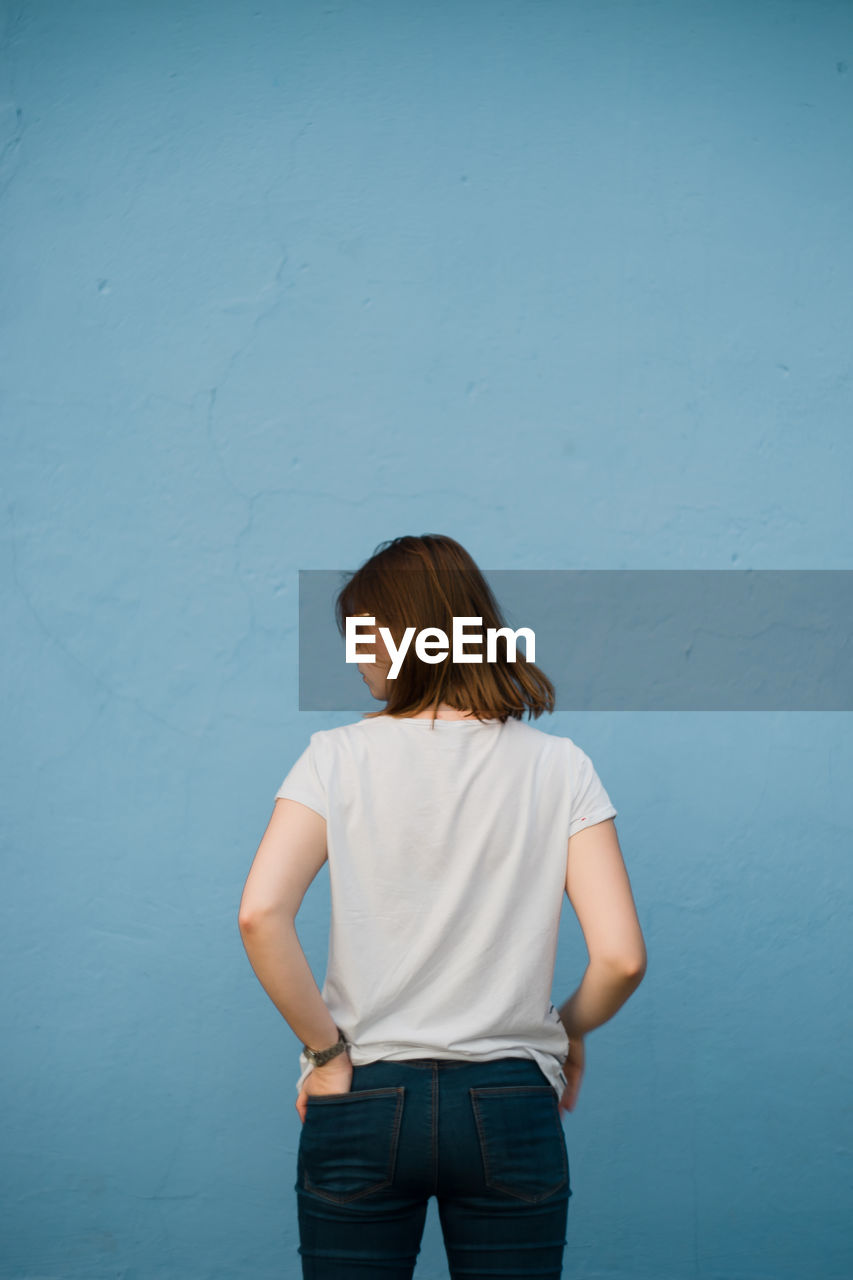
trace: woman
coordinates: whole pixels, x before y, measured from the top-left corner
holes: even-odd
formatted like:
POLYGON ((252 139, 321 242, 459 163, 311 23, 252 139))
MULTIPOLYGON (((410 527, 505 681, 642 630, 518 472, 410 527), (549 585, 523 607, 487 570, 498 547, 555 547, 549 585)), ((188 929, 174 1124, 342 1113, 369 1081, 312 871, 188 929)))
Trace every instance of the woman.
POLYGON ((353 724, 317 732, 285 778, 244 888, 239 917, 241 936, 258 978, 303 1045, 296 1107, 302 1121, 296 1184, 303 1280, 346 1280, 357 1277, 409 1280, 413 1273, 430 1197, 436 1195, 451 1277, 560 1277, 571 1188, 561 1112, 574 1109, 584 1068, 584 1036, 613 1016, 641 982, 647 955, 613 820, 616 812, 588 756, 571 739, 549 734, 523 721, 554 710, 554 687, 538 668, 518 654, 514 664, 500 642, 496 662, 422 661, 411 644, 395 679, 379 627, 387 627, 396 651, 407 629, 439 628, 451 637, 454 618, 468 618, 467 632, 505 625, 493 595, 471 556, 449 536, 400 537, 383 545, 347 582, 336 600, 336 620, 343 635, 348 617, 374 618, 376 662, 364 655, 357 665, 373 696, 386 705, 353 724), (332 908, 327 973, 320 993, 295 933, 295 918, 310 882, 328 858, 332 908), (550 1001, 563 893, 572 902, 588 947, 589 963, 577 991, 558 1009, 550 1001))

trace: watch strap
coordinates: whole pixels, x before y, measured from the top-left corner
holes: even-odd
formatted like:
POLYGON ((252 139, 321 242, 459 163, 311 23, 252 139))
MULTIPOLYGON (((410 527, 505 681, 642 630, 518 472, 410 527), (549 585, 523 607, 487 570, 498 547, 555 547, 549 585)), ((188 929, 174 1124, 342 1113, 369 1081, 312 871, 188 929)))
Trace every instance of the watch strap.
POLYGON ((342 1031, 338 1028, 339 1034, 339 1038, 335 1045, 322 1050, 314 1050, 303 1044, 303 1052, 310 1062, 315 1066, 321 1066, 346 1050, 348 1043, 342 1031))

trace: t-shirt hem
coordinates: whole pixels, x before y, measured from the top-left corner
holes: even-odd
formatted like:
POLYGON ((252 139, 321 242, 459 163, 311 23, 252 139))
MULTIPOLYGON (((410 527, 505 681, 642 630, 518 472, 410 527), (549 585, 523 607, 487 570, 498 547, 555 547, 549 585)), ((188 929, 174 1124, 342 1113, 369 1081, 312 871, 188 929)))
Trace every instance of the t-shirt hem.
POLYGON ((595 810, 581 819, 577 819, 570 825, 569 832, 570 837, 576 833, 576 832, 597 824, 609 818, 617 816, 617 811, 612 805, 601 809, 595 810))
MULTIPOLYGON (((537 1063, 560 1101, 567 1084, 560 1060, 548 1052, 528 1046, 506 1047, 481 1056, 465 1054, 461 1055, 439 1052, 434 1049, 423 1049, 419 1052, 407 1050, 405 1054, 401 1054, 390 1046, 383 1048, 379 1046, 369 1052, 351 1044, 349 1053, 354 1067, 378 1061, 390 1062, 395 1061, 404 1063, 408 1059, 422 1059, 426 1057, 468 1063, 486 1062, 509 1057, 531 1059, 537 1063)), ((305 1057, 304 1053, 300 1053, 299 1059, 302 1070, 295 1087, 297 1094, 313 1067, 305 1057)))
POLYGON ((326 814, 318 805, 317 801, 307 793, 301 792, 293 788, 289 788, 285 791, 280 789, 275 795, 275 799, 284 798, 292 799, 304 805, 326 820, 326 814))

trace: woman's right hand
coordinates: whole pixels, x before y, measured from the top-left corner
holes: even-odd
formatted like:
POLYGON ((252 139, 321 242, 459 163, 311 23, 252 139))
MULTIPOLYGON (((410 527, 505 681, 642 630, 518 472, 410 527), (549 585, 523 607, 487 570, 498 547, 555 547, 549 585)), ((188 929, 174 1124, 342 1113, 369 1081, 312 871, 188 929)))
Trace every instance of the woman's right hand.
POLYGON ((574 1109, 581 1083, 585 1062, 585 1049, 583 1037, 571 1037, 569 1043, 569 1051, 563 1067, 563 1072, 566 1078, 567 1083, 559 1103, 559 1111, 568 1113, 574 1109))

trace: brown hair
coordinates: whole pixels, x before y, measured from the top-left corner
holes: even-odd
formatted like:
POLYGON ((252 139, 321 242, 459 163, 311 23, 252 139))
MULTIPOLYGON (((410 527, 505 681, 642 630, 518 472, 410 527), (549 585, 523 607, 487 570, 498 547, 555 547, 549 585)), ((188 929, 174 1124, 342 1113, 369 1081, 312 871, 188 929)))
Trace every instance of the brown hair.
MULTIPOLYGON (((471 555, 450 536, 425 534, 420 537, 402 536, 380 544, 363 566, 352 573, 336 598, 335 613, 338 630, 344 636, 347 618, 366 612, 376 619, 375 628, 386 626, 398 647, 407 627, 415 626, 416 634, 427 627, 440 627, 450 638, 454 616, 481 617, 483 631, 507 625, 491 590, 471 555)), ((545 674, 518 650, 515 663, 506 661, 507 645, 498 643, 496 662, 452 663, 448 657, 432 665, 419 660, 411 644, 395 679, 389 682, 391 692, 384 710, 365 713, 365 719, 380 716, 413 716, 433 706, 433 714, 442 701, 461 711, 471 710, 478 719, 521 719, 526 709, 530 718, 538 718, 543 711, 554 712, 555 689, 545 674)), ((466 642, 465 653, 473 652, 466 642)))

